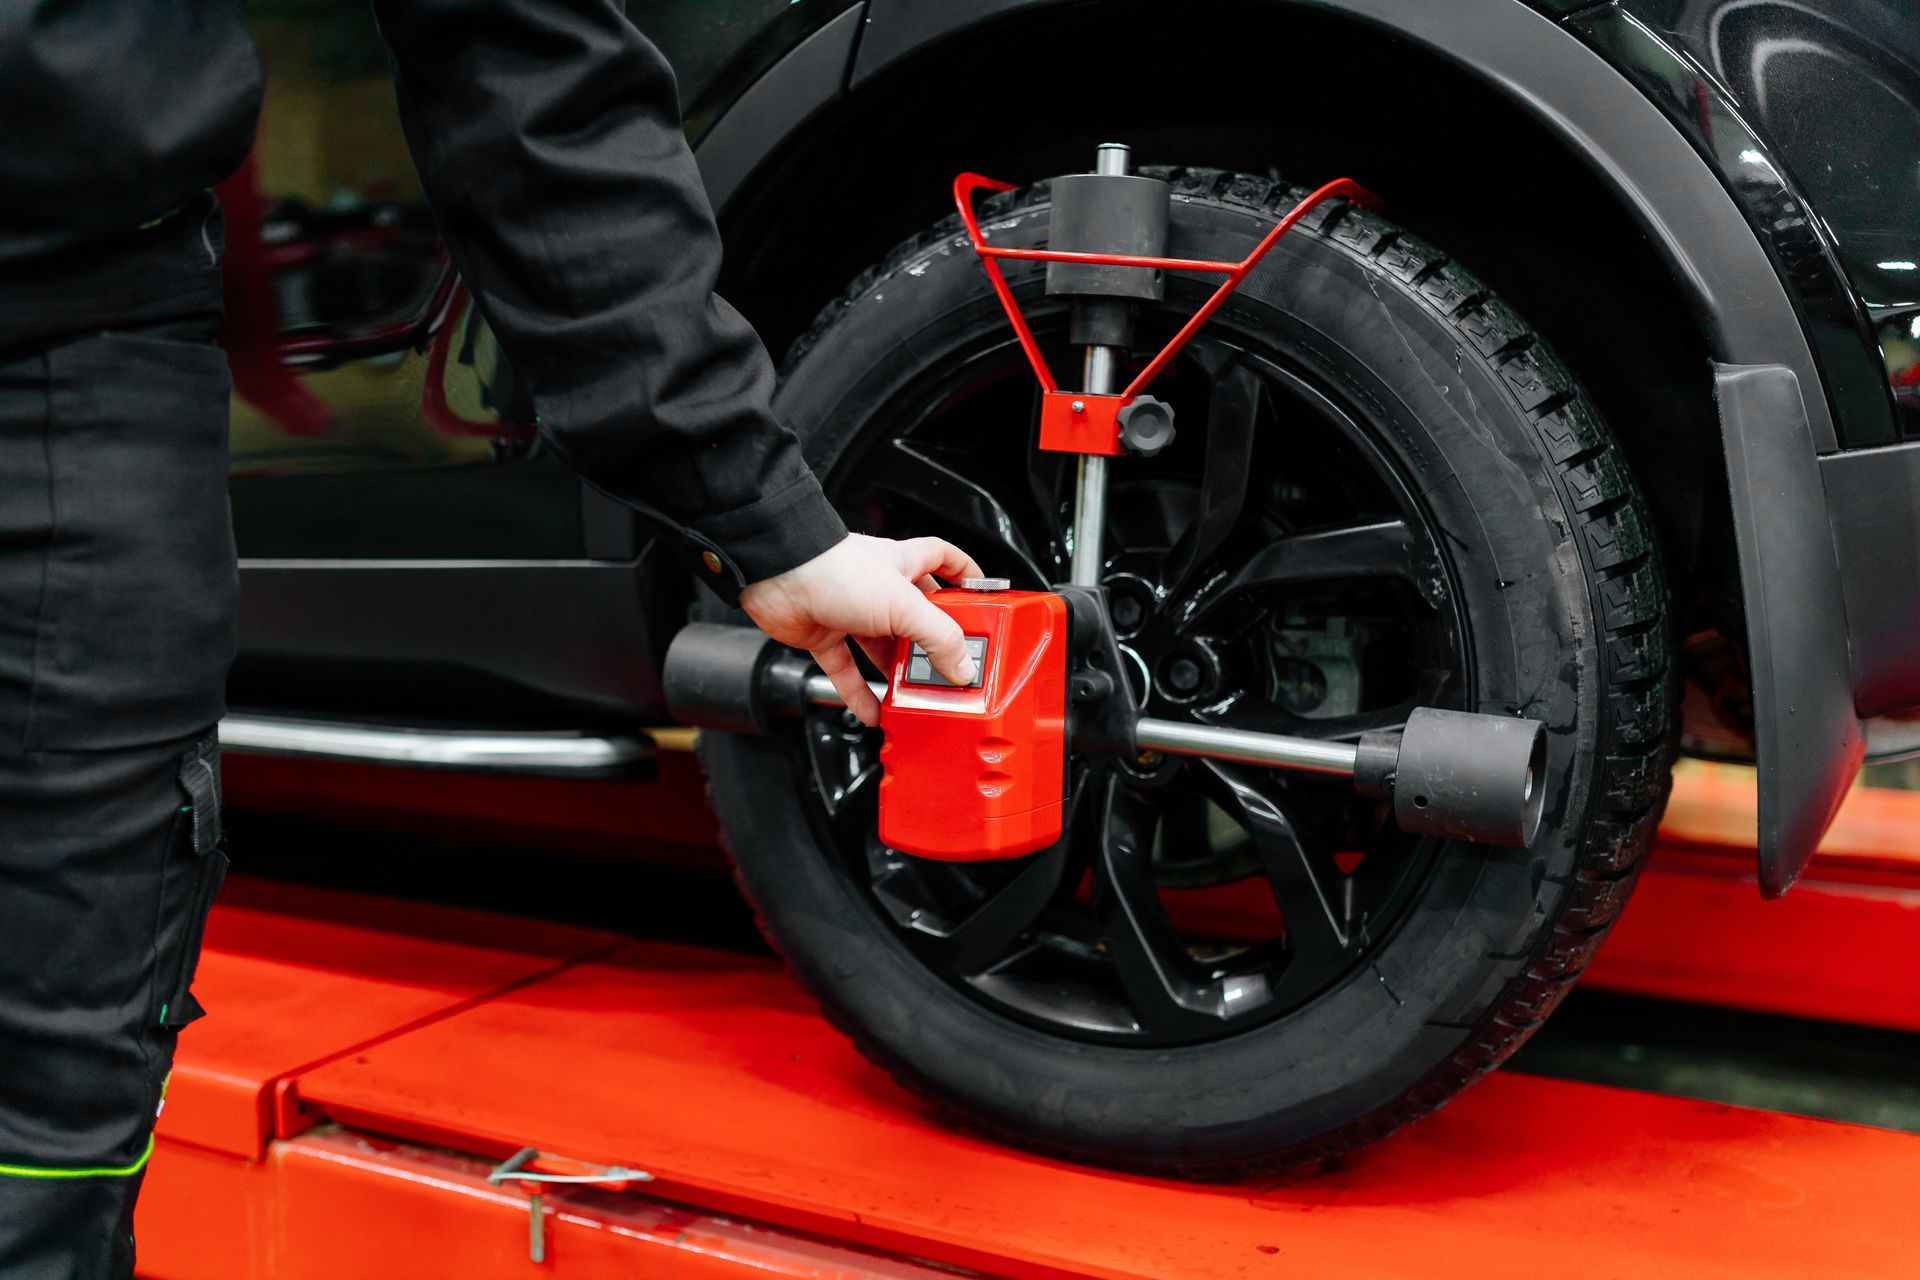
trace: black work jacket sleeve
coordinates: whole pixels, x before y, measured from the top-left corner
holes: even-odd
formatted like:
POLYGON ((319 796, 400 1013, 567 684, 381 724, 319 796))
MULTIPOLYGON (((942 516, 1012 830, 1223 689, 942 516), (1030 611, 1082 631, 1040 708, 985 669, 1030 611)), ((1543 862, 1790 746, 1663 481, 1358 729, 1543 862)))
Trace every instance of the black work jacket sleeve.
POLYGON ((722 252, 714 217, 681 127, 675 79, 663 55, 627 20, 617 0, 373 0, 393 61, 402 124, 442 236, 508 357, 531 390, 543 439, 590 482, 672 527, 695 575, 731 600, 742 585, 793 567, 839 541, 846 531, 802 457, 798 441, 771 414, 774 371, 751 325, 714 293, 722 252))

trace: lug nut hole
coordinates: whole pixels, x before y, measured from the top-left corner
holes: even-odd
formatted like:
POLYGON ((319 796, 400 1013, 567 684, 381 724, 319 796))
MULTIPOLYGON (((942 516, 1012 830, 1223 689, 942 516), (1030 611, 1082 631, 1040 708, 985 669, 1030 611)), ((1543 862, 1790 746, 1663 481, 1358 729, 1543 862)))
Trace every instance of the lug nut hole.
POLYGON ((1189 643, 1160 658, 1156 665, 1156 687, 1161 696, 1176 702, 1187 703, 1209 696, 1220 686, 1222 675, 1219 659, 1205 643, 1189 643))

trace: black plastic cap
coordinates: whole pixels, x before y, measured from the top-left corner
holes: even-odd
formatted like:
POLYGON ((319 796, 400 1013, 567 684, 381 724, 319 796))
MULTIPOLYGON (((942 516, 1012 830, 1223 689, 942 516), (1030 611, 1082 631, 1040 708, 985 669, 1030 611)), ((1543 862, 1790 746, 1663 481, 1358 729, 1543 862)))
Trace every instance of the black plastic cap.
POLYGON ((780 647, 755 628, 695 622, 681 629, 670 643, 662 669, 662 687, 670 714, 681 723, 717 730, 756 734, 764 732, 767 709, 761 686, 761 672, 780 647))
POLYGON ((1529 847, 1539 830, 1545 797, 1546 734, 1542 723, 1513 717, 1417 707, 1411 714, 1402 735, 1391 787, 1396 821, 1403 830, 1509 847, 1529 847))

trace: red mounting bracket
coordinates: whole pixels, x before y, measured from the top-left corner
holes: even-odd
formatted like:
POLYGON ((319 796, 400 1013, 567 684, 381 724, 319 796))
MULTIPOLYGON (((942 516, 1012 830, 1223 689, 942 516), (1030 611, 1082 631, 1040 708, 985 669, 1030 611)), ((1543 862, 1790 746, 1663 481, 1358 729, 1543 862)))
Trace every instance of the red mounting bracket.
POLYGON ((1118 413, 1147 387, 1287 231, 1315 207, 1329 198, 1342 197, 1371 210, 1380 210, 1383 202, 1355 181, 1343 177, 1326 183, 1292 207, 1243 260, 1235 262, 1037 249, 1020 249, 988 245, 972 204, 975 191, 1011 191, 1014 185, 969 172, 955 178, 953 192, 962 222, 1044 394, 1038 447, 1051 451, 1116 456, 1125 452, 1119 440, 1118 413), (1149 361, 1120 393, 1103 395, 1060 390, 997 262, 1002 259, 1207 272, 1226 276, 1217 289, 1153 359, 1149 361))

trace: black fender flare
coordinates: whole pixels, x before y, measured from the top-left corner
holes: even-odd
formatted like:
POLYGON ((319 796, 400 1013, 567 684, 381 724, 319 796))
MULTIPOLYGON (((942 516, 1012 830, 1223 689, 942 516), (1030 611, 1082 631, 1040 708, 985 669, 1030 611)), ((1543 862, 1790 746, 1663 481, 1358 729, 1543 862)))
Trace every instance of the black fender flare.
POLYGON ((846 91, 867 10, 864 3, 856 3, 812 32, 753 82, 733 101, 695 145, 695 158, 712 206, 721 216, 747 186, 756 169, 779 152, 846 91))
MULTIPOLYGON (((1730 481, 1752 670, 1762 818, 1756 840, 1762 891, 1774 897, 1796 880, 1859 768, 1863 736, 1853 700, 1845 609, 1817 605, 1805 592, 1838 597, 1838 568, 1817 456, 1835 451, 1838 439, 1813 349, 1774 265, 1719 175, 1633 83, 1570 32, 1518 0, 1452 0, 1445 5, 1388 0, 1266 0, 1351 19, 1413 44, 1479 78, 1540 121, 1598 175, 1636 219, 1685 297, 1715 362, 1715 383, 1730 481)), ((916 54, 975 27, 1076 0, 869 0, 828 22, 750 87, 702 141, 697 154, 718 208, 737 197, 754 171, 836 99, 910 62, 916 54)))

